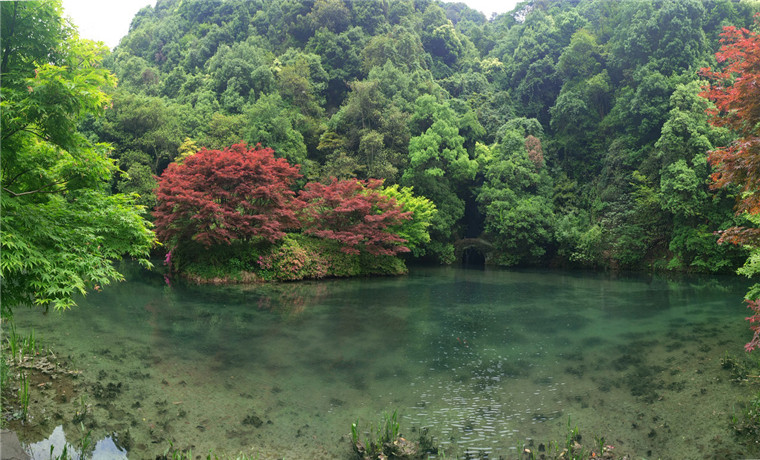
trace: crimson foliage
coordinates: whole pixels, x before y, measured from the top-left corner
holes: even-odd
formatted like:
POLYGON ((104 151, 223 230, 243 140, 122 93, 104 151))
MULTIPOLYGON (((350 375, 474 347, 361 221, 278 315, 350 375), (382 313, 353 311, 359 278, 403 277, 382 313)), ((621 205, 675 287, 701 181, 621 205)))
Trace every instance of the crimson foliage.
POLYGON ((156 231, 161 241, 172 246, 192 240, 207 246, 261 238, 273 242, 284 237, 285 230, 298 227, 297 210, 301 207, 292 187, 296 179, 301 177, 298 166, 292 166, 284 159, 275 158, 272 149, 258 145, 252 149, 240 142, 223 150, 202 150, 186 159, 181 164, 173 163, 167 168, 159 179, 157 193, 158 204, 154 211, 156 231))
MULTIPOLYGON (((736 209, 737 213, 760 214, 760 114, 760 34, 747 29, 730 26, 724 28, 721 39, 722 45, 715 58, 723 65, 722 70, 702 69, 701 73, 712 81, 701 94, 715 103, 715 108, 710 111, 712 125, 729 127, 739 137, 728 146, 715 149, 708 154, 710 162, 717 170, 712 176, 714 188, 732 185, 740 189, 736 209)), ((719 242, 728 242, 757 248, 760 243, 760 229, 749 227, 733 227, 722 232, 719 242)), ((747 318, 754 337, 744 346, 748 352, 760 347, 760 299, 747 299, 748 306, 754 313, 747 318)), ((756 273, 749 262, 745 267, 748 273, 756 273)), ((756 23, 760 23, 756 15, 756 23)))
MULTIPOLYGON (((737 206, 737 212, 760 213, 760 137, 757 130, 760 125, 760 35, 745 28, 725 27, 721 37, 722 46, 716 54, 717 61, 723 65, 722 70, 702 69, 701 74, 711 80, 711 84, 706 87, 702 95, 715 103, 715 108, 710 111, 712 125, 729 127, 740 137, 727 147, 718 148, 710 152, 709 160, 717 168, 712 177, 716 188, 733 185, 741 189, 737 206)), ((735 243, 744 243, 746 239, 757 239, 758 235, 752 235, 746 232, 729 232, 725 237, 735 243)))
POLYGON ((750 328, 753 332, 753 338, 745 346, 745 351, 750 352, 756 349, 760 348, 760 300, 746 300, 748 309, 749 307, 754 313, 750 316, 745 318, 750 322, 750 328))
POLYGON ((396 255, 402 252, 409 252, 409 248, 404 245, 405 240, 387 229, 412 218, 412 212, 402 212, 402 206, 394 199, 380 193, 381 180, 338 180, 334 178, 328 186, 317 182, 308 183, 298 196, 306 203, 302 215, 303 233, 340 242, 344 246, 340 249, 347 254, 359 254, 362 250, 375 255, 396 255))

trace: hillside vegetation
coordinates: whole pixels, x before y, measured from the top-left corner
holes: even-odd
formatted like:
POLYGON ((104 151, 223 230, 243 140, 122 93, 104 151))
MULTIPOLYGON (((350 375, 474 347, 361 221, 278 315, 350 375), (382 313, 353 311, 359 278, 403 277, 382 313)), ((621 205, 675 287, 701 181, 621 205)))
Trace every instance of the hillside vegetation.
POLYGON ((436 208, 424 257, 448 263, 461 256, 462 241, 477 241, 488 262, 503 265, 546 264, 575 266, 664 269, 711 272, 736 269, 746 255, 732 245, 718 245, 714 232, 743 223, 734 213, 732 189, 712 190, 706 152, 732 142, 731 131, 708 124, 709 101, 701 96, 700 68, 717 65, 714 58, 723 26, 751 27, 759 3, 691 0, 623 1, 531 1, 520 4, 513 12, 490 19, 464 5, 424 0, 309 0, 259 1, 161 0, 136 14, 129 33, 104 63, 120 81, 105 119, 91 119, 84 127, 94 138, 112 143, 122 173, 113 181, 116 192, 139 192, 143 205, 154 206, 156 179, 173 160, 202 148, 223 149, 241 141, 274 149, 275 155, 301 167, 302 181, 329 183, 332 178, 384 179, 386 187, 397 183, 432 201, 436 208))

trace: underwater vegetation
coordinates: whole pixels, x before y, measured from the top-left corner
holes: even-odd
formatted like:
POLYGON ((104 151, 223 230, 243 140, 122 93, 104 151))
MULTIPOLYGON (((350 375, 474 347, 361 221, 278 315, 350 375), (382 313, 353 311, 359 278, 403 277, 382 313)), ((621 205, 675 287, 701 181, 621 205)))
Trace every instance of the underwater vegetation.
POLYGON ((384 414, 382 422, 375 428, 371 423, 367 431, 363 432, 359 429, 359 422, 351 423, 351 440, 353 449, 359 459, 366 460, 377 460, 390 459, 409 460, 426 458, 428 454, 438 454, 439 450, 434 444, 432 437, 430 437, 427 429, 420 430, 418 441, 411 441, 404 438, 401 434, 397 411, 395 409, 392 414, 384 414))

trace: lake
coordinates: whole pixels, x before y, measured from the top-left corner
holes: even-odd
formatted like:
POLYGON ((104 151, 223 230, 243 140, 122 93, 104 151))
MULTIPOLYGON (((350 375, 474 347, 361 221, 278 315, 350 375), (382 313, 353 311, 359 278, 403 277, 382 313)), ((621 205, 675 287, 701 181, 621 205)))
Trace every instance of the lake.
POLYGON ((14 316, 19 333, 26 334, 33 328, 40 339, 83 372, 77 379, 82 388, 45 410, 53 416, 18 433, 22 440, 46 458, 50 447, 81 437, 79 425, 71 422, 77 408, 87 406, 86 426, 91 429, 96 458, 153 458, 170 446, 193 449, 195 454, 241 452, 266 458, 350 458, 349 426, 358 419, 360 428, 379 423, 385 414, 398 410, 402 433, 413 439, 420 428, 428 426, 448 458, 512 458, 525 441, 565 440, 569 423, 589 439, 600 435, 619 452, 654 458, 705 458, 733 444, 728 422, 735 403, 746 396, 746 388, 732 382, 719 362, 727 350, 738 356, 750 337, 743 300, 748 281, 735 277, 680 277, 537 270, 513 270, 412 267, 409 276, 246 286, 192 286, 177 281, 167 286, 162 275, 123 264, 126 281, 85 297, 75 309, 64 313, 17 310, 14 316))

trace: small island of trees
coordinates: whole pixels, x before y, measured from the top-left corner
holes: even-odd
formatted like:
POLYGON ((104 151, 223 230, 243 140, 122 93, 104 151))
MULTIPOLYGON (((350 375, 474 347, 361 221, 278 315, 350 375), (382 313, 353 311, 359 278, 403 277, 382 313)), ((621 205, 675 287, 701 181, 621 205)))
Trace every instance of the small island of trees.
POLYGON ((217 281, 244 280, 247 273, 264 280, 291 280, 372 274, 399 274, 405 272, 404 262, 395 255, 420 250, 420 246, 430 240, 427 230, 435 213, 435 206, 427 199, 413 196, 411 189, 395 186, 384 189, 380 180, 333 179, 330 183, 307 182, 297 194, 294 189, 302 177, 297 166, 292 166, 284 159, 275 157, 272 149, 236 144, 224 150, 202 150, 170 165, 160 178, 156 194, 158 203, 154 212, 157 235, 168 249, 167 262, 175 270, 185 273, 200 281, 211 278, 217 281))

